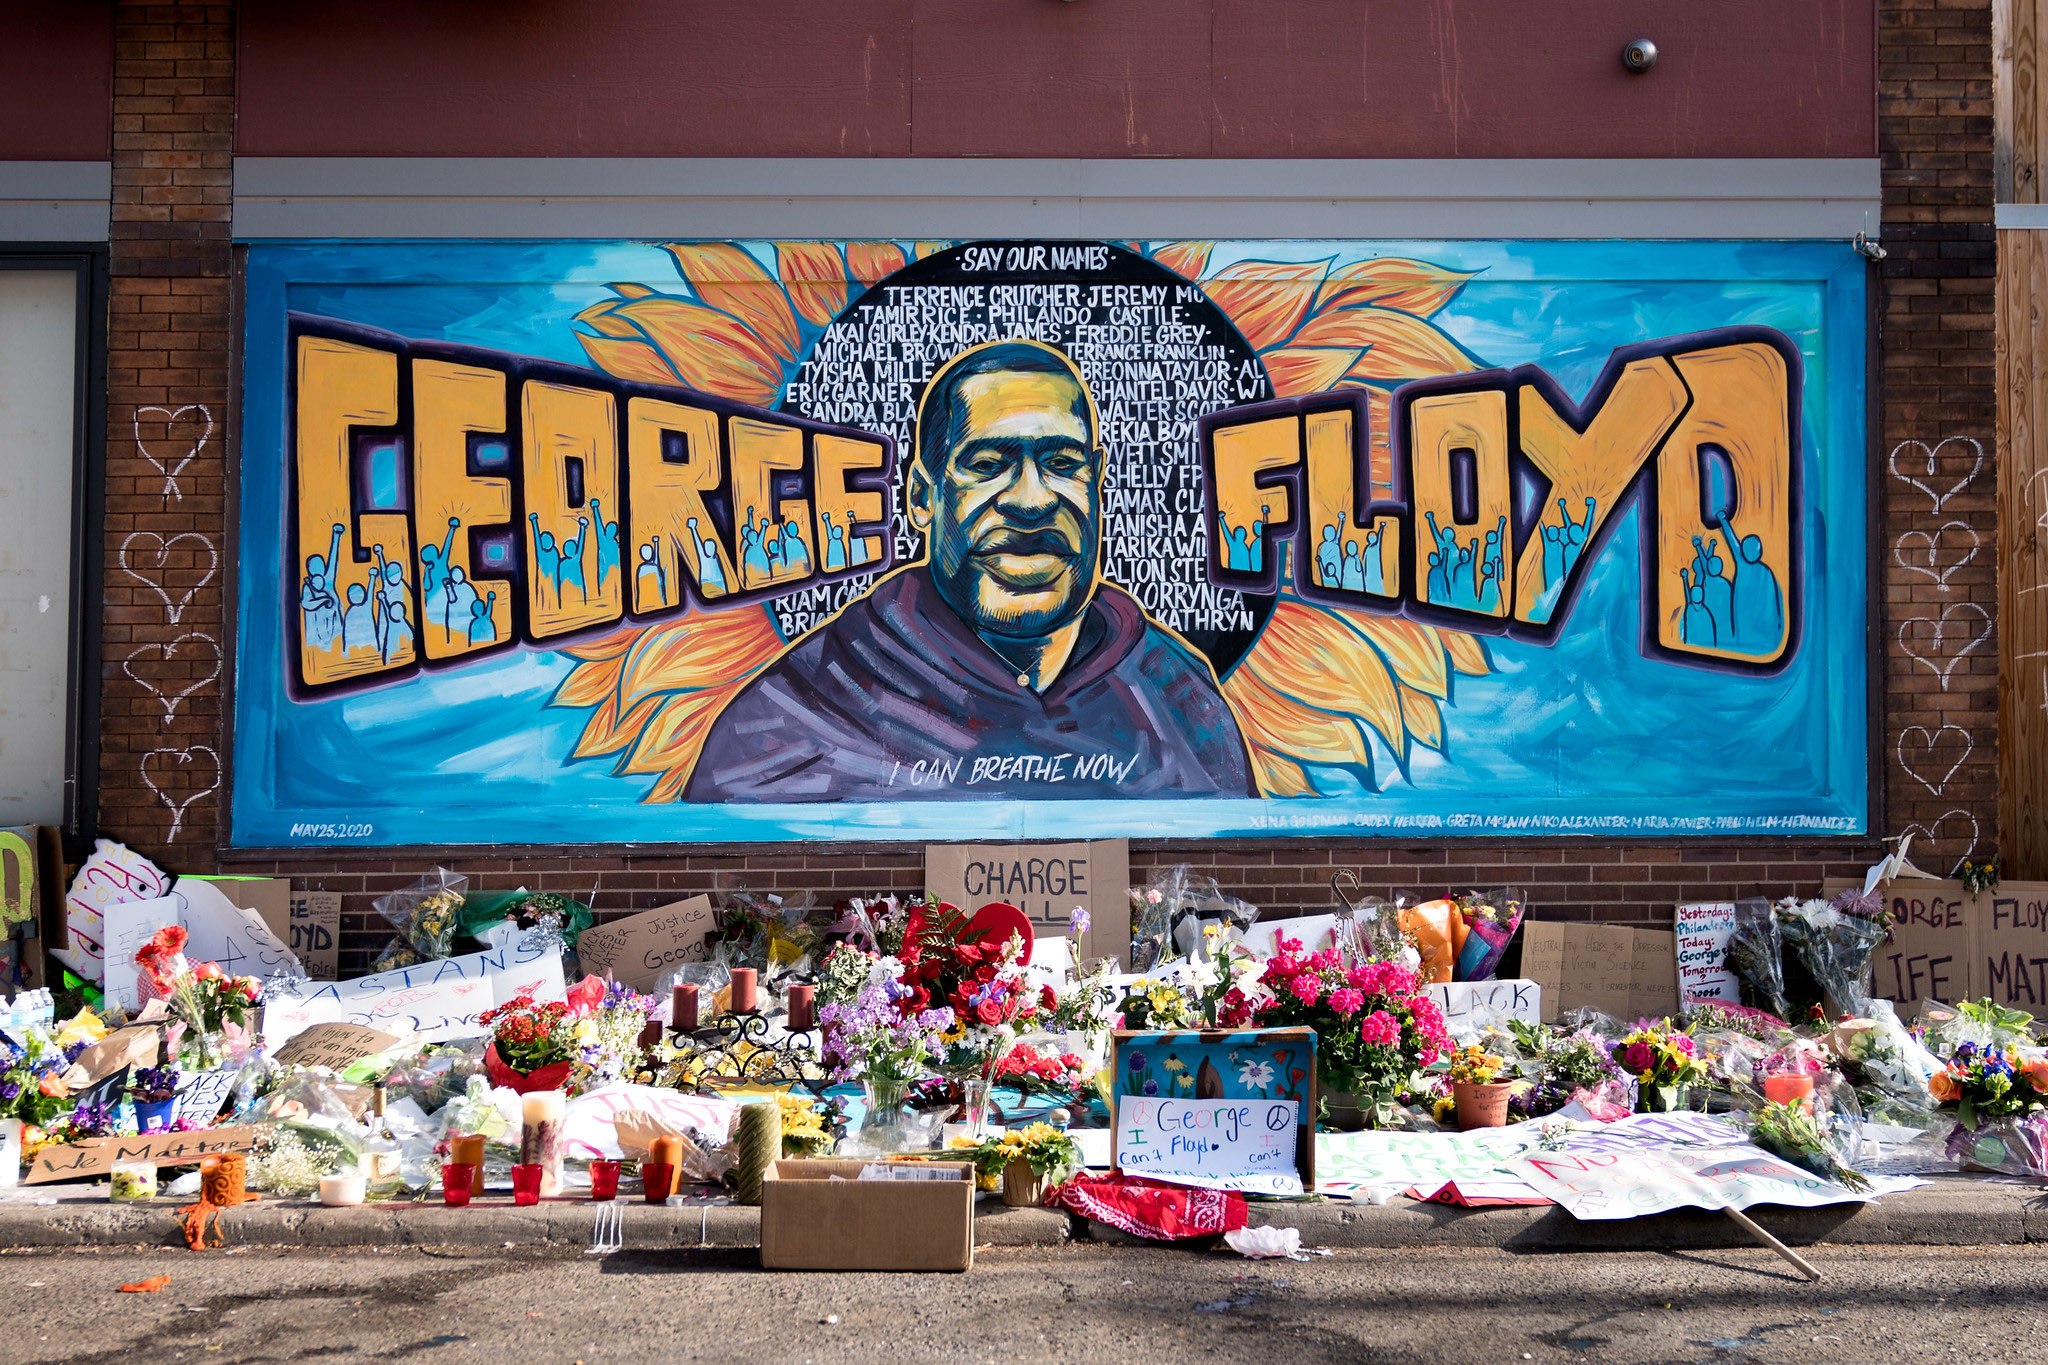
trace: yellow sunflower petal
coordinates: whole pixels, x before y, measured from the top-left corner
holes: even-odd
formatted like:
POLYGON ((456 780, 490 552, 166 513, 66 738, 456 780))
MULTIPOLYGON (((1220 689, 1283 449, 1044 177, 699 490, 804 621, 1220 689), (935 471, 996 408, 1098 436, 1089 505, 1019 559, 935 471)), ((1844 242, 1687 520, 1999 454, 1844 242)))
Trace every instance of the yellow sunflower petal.
POLYGON ((903 251, 892 242, 856 242, 847 244, 846 251, 848 264, 854 278, 864 286, 869 286, 900 269, 907 263, 903 251))
POLYGON ((719 686, 749 674, 777 656, 784 646, 765 609, 757 606, 727 611, 698 613, 645 628, 623 661, 619 685, 620 694, 629 705, 644 697, 719 686))
POLYGON ((918 241, 913 244, 912 260, 921 260, 946 248, 948 244, 942 241, 918 241))
POLYGON ((557 689, 550 704, 572 707, 589 707, 597 705, 616 692, 625 656, 623 651, 613 655, 581 660, 557 689))
POLYGON ((1449 697, 1449 665, 1444 639, 1448 632, 1398 616, 1337 607, 1324 608, 1373 644, 1401 683, 1438 698, 1449 697))
POLYGON ((694 766, 709 726, 728 698, 726 689, 710 689, 673 697, 657 703, 655 711, 642 727, 630 755, 616 769, 623 774, 661 774, 682 766, 694 766))
MULTIPOLYGON (((576 315, 576 321, 583 323, 602 335, 617 338, 637 338, 641 335, 630 321, 616 316, 614 311, 624 299, 619 298, 604 300, 585 309, 576 315)), ((652 291, 643 291, 638 297, 648 296, 652 291)))
POLYGON ((1154 260, 1190 280, 1198 279, 1205 268, 1213 248, 1213 243, 1206 241, 1182 241, 1161 244, 1151 253, 1154 260))
POLYGON ((1362 353, 1357 349, 1347 350, 1290 346, 1265 352, 1261 357, 1278 396, 1294 396, 1322 392, 1340 380, 1362 353))
POLYGON ((1443 748, 1443 728, 1441 710, 1436 700, 1415 689, 1404 686, 1399 691, 1404 726, 1416 742, 1441 752, 1443 748))
POLYGON ((1484 676, 1492 671, 1484 640, 1461 632, 1445 630, 1441 634, 1452 666, 1457 673, 1469 676, 1484 676))
POLYGON ((607 286, 620 296, 629 299, 649 296, 657 292, 646 285, 630 282, 616 282, 607 286))
POLYGON ((655 348, 640 340, 619 340, 608 337, 578 333, 577 338, 593 362, 606 373, 619 378, 673 386, 681 381, 655 348))
POLYGON ((848 293, 846 267, 837 247, 829 243, 809 242, 780 242, 775 244, 781 282, 797 312, 812 323, 822 326, 831 323, 847 305, 848 293))
POLYGON ((1310 797, 1317 794, 1304 769, 1300 764, 1261 746, 1252 745, 1249 751, 1262 794, 1271 797, 1310 797))
POLYGON ((1344 311, 1351 320, 1346 331, 1371 347, 1349 371, 1349 376, 1370 382, 1397 383, 1419 378, 1465 372, 1479 367, 1449 336, 1427 322, 1407 314, 1383 309, 1361 308, 1344 311))
POLYGON ((1379 732, 1397 756, 1406 756, 1406 739, 1394 679, 1382 657, 1372 650, 1360 649, 1357 636, 1337 619, 1314 606, 1283 597, 1237 671, 1249 670, 1278 693, 1339 716, 1356 717, 1379 732))
POLYGON ((647 698, 621 716, 616 695, 606 695, 589 717, 572 752, 572 758, 590 758, 618 752, 638 741, 654 713, 662 703, 661 698, 647 698))
POLYGON ((1289 338, 1306 313, 1329 261, 1285 262, 1254 260, 1234 263, 1200 282, 1205 293, 1226 313, 1254 348, 1263 351, 1289 338))
POLYGON ((668 296, 658 295, 619 304, 613 314, 630 319, 660 352, 685 385, 699 391, 764 406, 773 401, 782 386, 782 365, 748 326, 724 312, 668 296))
POLYGON ((667 247, 700 299, 744 322, 784 360, 795 359, 798 341, 798 325, 782 287, 746 249, 729 243, 669 243, 667 247))
POLYGON ((1240 667, 1223 687, 1248 742, 1296 760, 1329 765, 1370 767, 1371 752, 1358 725, 1344 717, 1295 701, 1240 667))
POLYGON ((1474 276, 1413 259, 1389 257, 1353 263, 1332 270, 1316 302, 1317 311, 1344 306, 1369 305, 1426 317, 1441 309, 1474 276))

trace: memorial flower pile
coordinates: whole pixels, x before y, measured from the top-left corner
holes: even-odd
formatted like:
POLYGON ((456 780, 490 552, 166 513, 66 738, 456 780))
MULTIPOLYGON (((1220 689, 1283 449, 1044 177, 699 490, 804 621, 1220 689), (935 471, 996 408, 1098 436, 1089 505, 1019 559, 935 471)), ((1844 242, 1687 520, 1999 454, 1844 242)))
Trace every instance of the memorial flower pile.
POLYGON ((946 1058, 946 1046, 941 1036, 955 1027, 953 1011, 945 1007, 905 1010, 910 988, 899 981, 877 981, 866 986, 852 1003, 826 1005, 819 1012, 823 1041, 823 1058, 834 1081, 867 1081, 879 1087, 900 1090, 923 1077, 946 1058))
POLYGON ((484 1060, 494 1084, 520 1090, 556 1088, 566 1083, 580 1050, 574 1034, 575 1021, 566 1002, 537 1002, 529 990, 505 1005, 484 1011, 478 1021, 491 1029, 491 1041, 484 1060))
POLYGON ((1696 1084, 1706 1078, 1706 1068, 1699 1058, 1697 1045, 1692 1037, 1673 1027, 1668 1019, 1639 1027, 1625 1034, 1612 1045, 1611 1054, 1618 1064, 1636 1078, 1640 1086, 1659 1088, 1680 1087, 1696 1084))
POLYGON ((1594 1034, 1584 1030, 1562 1033, 1548 1027, 1518 1023, 1509 1026, 1524 1058, 1518 1068, 1531 1083, 1510 1098, 1510 1113, 1517 1118, 1544 1117, 1562 1108, 1579 1094, 1593 1092, 1622 1080, 1623 1073, 1604 1042, 1594 1034))
POLYGON ((996 1084, 1012 1086, 1026 1095, 1041 1094, 1068 1104, 1084 1104, 1092 1091, 1092 1079, 1085 1060, 1074 1053, 1057 1053, 1021 1043, 998 1063, 994 1075, 996 1084))
POLYGON ((1370 960, 1349 963, 1334 947, 1303 956, 1303 942, 1281 934, 1259 980, 1272 998, 1255 1016, 1259 1026, 1308 1026, 1318 1030, 1320 1079, 1326 1090, 1364 1095, 1386 1095, 1412 1086, 1416 1072, 1434 1064, 1453 1047, 1440 1009, 1422 988, 1415 969, 1399 962, 1370 960))
POLYGON ((1962 1127, 1976 1130, 1984 1121, 2020 1116, 2048 1107, 2048 1055, 2024 1055, 2016 1048, 1981 1045, 1968 1041, 1961 1043, 1940 1070, 1928 1081, 1930 1094, 1943 1110, 1953 1109, 1962 1127))
POLYGON ((620 983, 588 976, 568 991, 569 1033, 576 1050, 572 1092, 580 1093, 622 1080, 633 1072, 641 1057, 639 1038, 656 1002, 620 983))

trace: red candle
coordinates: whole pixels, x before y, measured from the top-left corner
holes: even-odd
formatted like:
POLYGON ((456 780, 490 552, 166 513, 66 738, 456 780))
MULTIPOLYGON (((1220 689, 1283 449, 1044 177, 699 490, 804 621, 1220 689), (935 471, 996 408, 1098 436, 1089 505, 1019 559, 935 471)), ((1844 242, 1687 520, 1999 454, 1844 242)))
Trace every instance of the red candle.
POLYGON ((758 981, 757 969, 738 967, 731 970, 729 1008, 732 1013, 745 1013, 755 1011, 757 1004, 756 996, 758 981))
POLYGON ((699 1020, 699 987, 693 983, 679 983, 673 987, 673 1002, 672 1025, 677 1029, 685 1031, 696 1030, 699 1020))
POLYGON ((787 1001, 787 1028, 793 1032, 810 1030, 815 1025, 815 986, 800 983, 789 986, 787 1001))

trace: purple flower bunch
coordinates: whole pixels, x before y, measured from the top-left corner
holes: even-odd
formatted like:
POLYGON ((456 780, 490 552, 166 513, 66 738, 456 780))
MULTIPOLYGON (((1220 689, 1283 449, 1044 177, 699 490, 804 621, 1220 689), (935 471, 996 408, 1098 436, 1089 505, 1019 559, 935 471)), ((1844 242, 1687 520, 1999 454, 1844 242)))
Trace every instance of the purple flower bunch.
POLYGON ((883 1080, 910 1082, 945 1056, 941 1035, 953 1028, 956 1019, 951 1008, 936 1008, 905 1014, 898 1006, 900 986, 892 981, 868 985, 851 1003, 826 1005, 819 1012, 824 1059, 831 1067, 834 1081, 852 1081, 870 1075, 883 1080))
POLYGON ((110 1104, 85 1101, 78 1104, 73 1110, 69 1120, 70 1136, 74 1138, 109 1136, 113 1133, 114 1119, 113 1108, 110 1104))

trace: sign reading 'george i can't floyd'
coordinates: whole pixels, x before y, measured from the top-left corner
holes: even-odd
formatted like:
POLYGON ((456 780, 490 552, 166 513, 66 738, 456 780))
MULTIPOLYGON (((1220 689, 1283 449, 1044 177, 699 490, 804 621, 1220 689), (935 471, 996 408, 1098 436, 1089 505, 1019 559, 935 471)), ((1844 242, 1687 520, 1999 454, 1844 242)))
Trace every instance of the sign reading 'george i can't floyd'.
POLYGON ((1864 533, 1864 265, 1845 242, 1153 242, 744 241, 255 245, 249 252, 232 839, 243 846, 888 839, 926 842, 1334 835, 1859 833, 1866 824, 1865 565, 1820 548, 1864 533), (1771 761, 1729 765, 1716 737, 1730 732, 1771 761))

